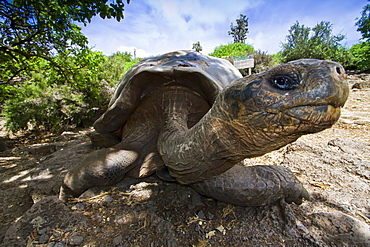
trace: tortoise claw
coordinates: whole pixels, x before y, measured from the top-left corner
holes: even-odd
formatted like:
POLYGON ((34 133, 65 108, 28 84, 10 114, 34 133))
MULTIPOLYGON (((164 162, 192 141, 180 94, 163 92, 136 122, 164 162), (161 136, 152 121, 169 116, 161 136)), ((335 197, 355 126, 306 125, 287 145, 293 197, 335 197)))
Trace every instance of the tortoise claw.
POLYGON ((59 200, 60 200, 65 203, 66 201, 67 203, 68 199, 76 197, 76 195, 73 191, 63 184, 60 189, 59 196, 59 200))
POLYGON ((296 193, 287 193, 289 194, 285 197, 285 201, 290 204, 294 202, 295 204, 300 205, 303 203, 303 200, 310 200, 310 195, 308 191, 299 183, 294 187, 298 187, 300 188, 295 188, 296 192, 295 190, 296 193))

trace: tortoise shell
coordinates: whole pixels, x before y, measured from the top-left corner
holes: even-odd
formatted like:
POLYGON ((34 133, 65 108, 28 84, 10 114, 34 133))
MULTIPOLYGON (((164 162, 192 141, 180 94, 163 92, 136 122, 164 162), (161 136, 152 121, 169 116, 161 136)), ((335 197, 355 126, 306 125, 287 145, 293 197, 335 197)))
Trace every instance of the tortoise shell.
POLYGON ((160 87, 173 86, 184 86, 199 93, 210 105, 212 105, 220 90, 235 80, 242 77, 239 71, 227 60, 214 57, 210 57, 194 51, 177 51, 159 56, 145 59, 141 61, 128 71, 123 78, 117 88, 113 96, 105 113, 95 122, 94 127, 96 131, 105 134, 112 134, 120 130, 127 120, 145 96, 154 90, 160 87))

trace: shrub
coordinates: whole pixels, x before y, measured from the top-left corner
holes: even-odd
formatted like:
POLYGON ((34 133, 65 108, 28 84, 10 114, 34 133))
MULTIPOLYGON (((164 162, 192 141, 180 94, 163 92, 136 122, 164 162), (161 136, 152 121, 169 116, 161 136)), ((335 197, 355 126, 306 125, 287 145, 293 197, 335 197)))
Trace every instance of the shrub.
POLYGON ((278 62, 275 59, 273 55, 270 55, 265 52, 258 50, 258 51, 254 53, 254 59, 255 67, 253 68, 253 72, 257 73, 268 70, 269 69, 277 65, 278 62))
POLYGON ((254 53, 255 51, 253 47, 244 43, 234 43, 226 45, 221 45, 215 48, 213 53, 209 54, 211 56, 222 58, 230 58, 234 57, 250 55, 254 53))
POLYGON ((132 59, 132 55, 130 53, 126 52, 117 52, 110 56, 108 56, 106 60, 100 65, 98 77, 101 80, 105 80, 112 86, 116 85, 126 72, 141 59, 137 58, 138 59, 132 59))
POLYGON ((361 70, 365 70, 370 69, 370 42, 361 42, 361 43, 353 45, 350 49, 350 52, 353 56, 353 65, 356 69, 361 70))
POLYGON ((137 63, 139 59, 132 59, 130 53, 117 53, 109 57, 104 57, 101 52, 94 52, 85 50, 81 52, 74 51, 69 54, 61 54, 54 58, 59 65, 68 64, 70 73, 66 74, 61 74, 59 68, 48 61, 40 59, 36 60, 32 63, 33 68, 23 80, 19 80, 12 84, 5 85, 0 85, 0 91, 3 97, 1 99, 3 103, 2 115, 6 118, 6 126, 9 131, 14 132, 21 130, 41 130, 57 132, 73 127, 85 127, 93 123, 96 117, 102 113, 107 106, 112 93, 115 86, 127 70, 137 63))
POLYGON ((97 52, 85 51, 78 53, 78 51, 74 51, 68 54, 60 54, 53 59, 58 62, 58 66, 51 62, 42 59, 38 59, 32 62, 33 69, 27 73, 26 80, 20 80, 14 83, 5 85, 1 85, 1 91, 7 91, 9 96, 2 98, 3 104, 2 113, 5 117, 7 129, 13 132, 20 130, 35 129, 55 132, 60 131, 71 126, 81 126, 90 119, 96 110, 106 106, 109 99, 102 89, 104 87, 101 81, 98 80, 98 72, 99 65, 106 59, 101 53, 97 52), (68 64, 69 73, 62 74, 59 67, 68 64))
MULTIPOLYGON (((85 96, 81 92, 77 92, 70 87, 65 85, 56 87, 49 86, 38 83, 24 83, 19 89, 14 97, 6 101, 4 106, 3 113, 6 119, 6 126, 9 131, 14 132, 21 130, 39 130, 57 132, 62 131, 68 128, 73 127, 84 126, 95 115, 98 108, 92 106, 84 101, 85 96)), ((106 103, 109 101, 106 98, 106 103)))

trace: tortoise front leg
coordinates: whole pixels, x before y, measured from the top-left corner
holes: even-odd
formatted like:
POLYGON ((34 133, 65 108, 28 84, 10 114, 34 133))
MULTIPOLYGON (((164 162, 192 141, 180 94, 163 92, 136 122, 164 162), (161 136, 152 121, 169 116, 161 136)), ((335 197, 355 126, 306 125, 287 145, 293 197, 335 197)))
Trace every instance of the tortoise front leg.
POLYGON ((191 184, 191 187, 201 194, 218 200, 237 205, 246 206, 260 206, 272 203, 282 198, 289 203, 295 202, 297 204, 301 204, 303 199, 309 199, 309 194, 300 182, 296 178, 291 171, 284 167, 280 166, 265 165, 249 166, 236 165, 224 173, 201 182, 191 184))
POLYGON ((66 174, 61 188, 59 197, 62 201, 66 201, 70 197, 77 197, 90 188, 97 186, 102 186, 111 185, 116 183, 123 179, 124 175, 134 167, 139 156, 137 151, 131 148, 126 147, 122 147, 122 143, 112 148, 107 148, 95 151, 87 156, 82 162, 66 174))

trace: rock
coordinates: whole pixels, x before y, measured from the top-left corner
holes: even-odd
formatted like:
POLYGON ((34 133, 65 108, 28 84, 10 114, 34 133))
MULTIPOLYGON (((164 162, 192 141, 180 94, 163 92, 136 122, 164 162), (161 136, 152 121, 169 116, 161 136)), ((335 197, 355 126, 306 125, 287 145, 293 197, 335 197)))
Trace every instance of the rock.
POLYGON ((203 210, 198 211, 198 214, 197 214, 200 220, 201 219, 205 219, 205 216, 203 210))
POLYGON ((78 246, 82 244, 84 239, 82 236, 76 235, 74 236, 73 236, 70 238, 69 239, 68 244, 72 246, 78 246))
POLYGON ((352 89, 366 89, 370 88, 370 81, 363 81, 361 82, 356 82, 352 87, 352 89))
POLYGON ((77 133, 69 131, 66 131, 64 132, 59 136, 55 139, 56 141, 61 142, 77 139, 79 135, 79 133, 77 133))
POLYGON ((6 140, 0 139, 0 152, 7 150, 7 145, 5 141, 6 140))
POLYGON ((319 193, 322 200, 326 200, 334 205, 348 211, 364 210, 370 202, 369 194, 370 186, 368 180, 366 171, 370 170, 369 151, 369 144, 360 140, 339 138, 331 140, 327 146, 314 146, 299 140, 291 145, 287 146, 282 165, 301 174, 298 178, 302 181, 306 181, 305 185, 308 189, 319 193), (363 198, 363 203, 356 205, 350 202, 359 198, 363 198))
POLYGON ((122 243, 122 239, 123 239, 122 235, 120 235, 116 237, 113 239, 113 245, 116 246, 120 245, 122 243))
POLYGON ((47 234, 43 234, 39 237, 38 242, 40 244, 46 244, 49 240, 50 236, 47 235, 47 234))
POLYGON ((342 151, 349 154, 356 155, 361 155, 359 156, 365 155, 367 156, 370 152, 370 143, 364 141, 348 138, 335 138, 337 139, 330 140, 328 143, 329 146, 337 147, 342 151))
POLYGON ((335 211, 333 212, 322 212, 313 214, 313 223, 316 227, 320 228, 326 234, 321 236, 325 241, 333 244, 333 246, 370 246, 370 230, 367 224, 339 211, 335 211))
POLYGON ((114 201, 114 199, 109 195, 104 195, 102 199, 104 201, 102 202, 109 203, 110 203, 114 201))
POLYGON ((61 242, 58 242, 53 245, 49 247, 65 247, 65 244, 61 242))
POLYGON ((35 155, 45 155, 50 154, 56 151, 56 146, 58 146, 54 143, 46 143, 44 144, 36 144, 29 146, 28 145, 27 151, 32 154, 35 155))
MULTIPOLYGON (((39 228, 46 228, 62 230, 71 230, 75 227, 86 224, 86 217, 79 213, 72 213, 67 206, 56 197, 51 196, 44 198, 34 205, 15 223, 6 231, 3 242, 4 246, 26 246, 28 236, 35 230, 39 228)), ((45 240, 46 236, 42 239, 45 240)))
POLYGON ((47 228, 43 228, 39 230, 37 230, 37 233, 40 235, 46 234, 46 233, 48 229, 47 228))
MULTIPOLYGON (((24 187, 21 189, 17 186, 12 186, 11 188, 0 190, 0 205, 5 205, 5 203, 8 203, 12 206, 2 206, 0 210, 0 243, 5 234, 6 230, 13 224, 15 219, 20 217, 28 210, 32 207, 33 203, 31 196, 29 195, 29 191, 28 187, 24 187)), ((2 183, 6 183, 6 181, 2 180, 2 183)))
POLYGON ((81 211, 85 209, 86 205, 86 203, 84 202, 80 202, 76 203, 76 204, 72 206, 72 210, 79 210, 81 211))

